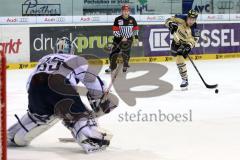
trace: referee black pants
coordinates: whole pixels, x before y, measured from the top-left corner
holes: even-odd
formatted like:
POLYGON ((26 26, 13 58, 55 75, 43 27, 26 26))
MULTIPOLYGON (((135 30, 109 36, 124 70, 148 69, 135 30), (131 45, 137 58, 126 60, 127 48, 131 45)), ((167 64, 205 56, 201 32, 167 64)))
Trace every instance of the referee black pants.
POLYGON ((122 41, 118 43, 114 43, 112 50, 112 51, 109 57, 110 63, 110 69, 112 70, 116 69, 117 65, 117 59, 120 53, 123 59, 123 67, 129 67, 130 54, 131 52, 132 40, 128 40, 127 42, 122 42, 122 41))

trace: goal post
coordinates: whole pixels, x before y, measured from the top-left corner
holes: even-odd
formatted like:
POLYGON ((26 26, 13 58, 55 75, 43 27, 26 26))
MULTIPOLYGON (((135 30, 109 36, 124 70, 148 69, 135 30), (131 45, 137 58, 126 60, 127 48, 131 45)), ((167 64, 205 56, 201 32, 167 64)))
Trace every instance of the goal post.
POLYGON ((0 86, 0 96, 1 94, 0 101, 0 117, 1 135, 0 140, 1 144, 0 148, 2 149, 0 151, 1 155, 1 160, 7 160, 7 137, 6 120, 6 57, 4 52, 2 51, 0 51, 0 86))

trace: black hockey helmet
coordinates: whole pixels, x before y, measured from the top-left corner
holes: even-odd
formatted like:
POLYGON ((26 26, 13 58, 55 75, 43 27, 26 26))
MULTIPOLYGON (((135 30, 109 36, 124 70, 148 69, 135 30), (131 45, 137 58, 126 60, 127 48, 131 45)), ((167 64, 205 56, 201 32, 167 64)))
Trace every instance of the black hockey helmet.
POLYGON ((189 9, 188 16, 188 17, 193 18, 197 18, 198 16, 198 12, 192 9, 190 11, 189 9))

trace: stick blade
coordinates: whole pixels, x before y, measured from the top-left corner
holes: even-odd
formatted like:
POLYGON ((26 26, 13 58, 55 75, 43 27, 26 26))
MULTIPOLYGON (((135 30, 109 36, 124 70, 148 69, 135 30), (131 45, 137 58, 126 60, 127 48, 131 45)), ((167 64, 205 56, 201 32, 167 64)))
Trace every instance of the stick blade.
POLYGON ((58 138, 59 142, 66 143, 75 143, 77 141, 73 138, 59 138, 59 140, 58 138))
POLYGON ((210 89, 213 89, 218 87, 218 84, 212 85, 210 85, 206 84, 206 87, 210 89))

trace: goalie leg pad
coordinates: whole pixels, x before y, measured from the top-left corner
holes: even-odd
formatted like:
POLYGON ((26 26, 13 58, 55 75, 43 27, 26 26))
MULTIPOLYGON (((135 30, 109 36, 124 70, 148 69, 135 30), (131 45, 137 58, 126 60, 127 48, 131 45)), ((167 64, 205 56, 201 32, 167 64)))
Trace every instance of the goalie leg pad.
POLYGON ((29 113, 26 114, 20 119, 15 115, 18 120, 18 122, 8 129, 8 146, 25 146, 29 145, 32 140, 50 128, 59 121, 59 120, 52 116, 51 117, 47 116, 39 116, 29 113))
POLYGON ((71 130, 74 137, 79 145, 82 146, 85 152, 88 153, 100 151, 105 149, 109 146, 112 135, 103 131, 100 131, 95 120, 96 119, 90 119, 86 120, 86 119, 84 120, 80 120, 77 122, 76 122, 74 126, 71 130))

